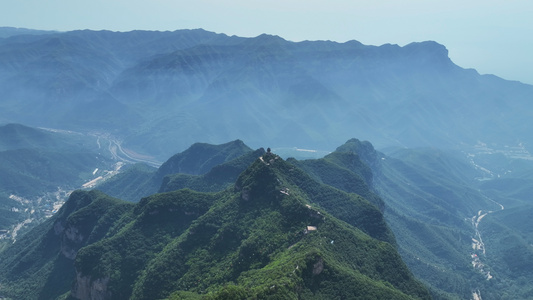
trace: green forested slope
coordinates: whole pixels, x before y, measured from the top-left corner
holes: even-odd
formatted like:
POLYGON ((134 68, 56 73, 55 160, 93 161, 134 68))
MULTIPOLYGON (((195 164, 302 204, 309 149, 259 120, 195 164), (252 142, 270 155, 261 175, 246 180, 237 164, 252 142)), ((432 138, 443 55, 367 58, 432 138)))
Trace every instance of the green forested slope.
POLYGON ((156 192, 161 183, 159 179, 155 177, 156 168, 151 167, 141 163, 127 166, 121 172, 100 184, 96 188, 109 195, 131 202, 138 202, 141 198, 152 194, 156 192))
POLYGON ((306 299, 429 299, 429 293, 410 273, 393 245, 394 241, 379 209, 359 195, 346 193, 315 181, 304 172, 273 154, 265 154, 249 166, 239 177, 233 187, 217 193, 202 193, 185 190, 153 195, 136 204, 130 204, 109 198, 98 192, 75 192, 57 215, 31 232, 0 255, 11 254, 12 259, 1 265, 2 277, 1 294, 23 299, 51 299, 69 292, 71 298, 131 299, 178 298, 185 296, 200 296, 209 299, 267 298, 306 299), (29 270, 41 270, 27 278, 29 270), (35 258, 26 263, 21 257, 35 258), (71 260, 78 249, 74 266, 71 260), (53 288, 55 293, 43 296, 53 288))
POLYGON ((343 190, 364 195, 382 208, 386 219, 394 234, 402 257, 417 277, 431 288, 433 296, 438 299, 461 299, 471 297, 471 292, 475 285, 485 279, 471 267, 471 237, 475 234, 470 219, 479 209, 495 209, 499 207, 477 190, 473 178, 479 173, 456 155, 432 149, 402 150, 391 152, 392 157, 376 151, 370 143, 351 139, 332 153, 319 160, 289 161, 305 170, 315 178, 343 190))
POLYGON ((483 240, 486 246, 486 253, 485 257, 491 273, 494 278, 490 282, 486 282, 485 289, 490 291, 485 298, 490 300, 503 299, 507 300, 514 299, 528 299, 533 298, 533 287, 531 283, 533 279, 533 206, 529 205, 525 205, 515 208, 508 208, 485 216, 480 226, 480 230, 483 236, 483 240), (502 291, 499 294, 493 291, 502 291))
POLYGON ((86 192, 78 191, 73 193, 69 199, 56 215, 34 228, 1 253, 0 266, 0 282, 2 282, 0 295, 9 295, 15 299, 54 299, 70 289, 75 277, 73 260, 78 250, 84 246, 100 240, 113 230, 112 226, 121 218, 126 218, 133 207, 127 203, 110 197, 96 191, 86 192))
POLYGON ((316 180, 325 184, 330 185, 346 192, 355 193, 364 197, 380 208, 384 209, 384 203, 371 189, 373 178, 371 169, 361 161, 360 157, 354 152, 343 152, 337 151, 326 156, 322 159, 298 161, 290 158, 288 161, 302 169, 316 180))

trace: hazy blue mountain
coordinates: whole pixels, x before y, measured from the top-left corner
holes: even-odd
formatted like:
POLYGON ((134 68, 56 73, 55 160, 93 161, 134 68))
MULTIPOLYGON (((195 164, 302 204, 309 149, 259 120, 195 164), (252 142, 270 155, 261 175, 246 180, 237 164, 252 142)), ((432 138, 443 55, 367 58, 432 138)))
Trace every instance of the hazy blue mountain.
POLYGON ((117 101, 108 91, 113 81, 119 73, 132 64, 156 54, 190 46, 217 36, 213 33, 202 34, 204 31, 156 32, 152 33, 135 31, 125 34, 106 31, 95 32, 87 30, 34 36, 14 36, 0 41, 0 87, 3 92, 3 99, 10 104, 5 106, 0 121, 8 114, 18 114, 20 118, 14 118, 27 124, 80 129, 104 129, 108 131, 119 128, 124 133, 128 131, 128 127, 139 123, 145 116, 134 111, 127 106, 117 101))
POLYGON ((0 254, 1 295, 23 299, 54 299, 58 297, 73 299, 139 299, 197 297, 209 299, 267 298, 344 299, 353 297, 363 299, 430 299, 429 293, 411 274, 397 253, 393 237, 378 208, 359 195, 346 193, 315 181, 303 171, 268 152, 255 160, 237 179, 233 187, 217 193, 199 193, 187 189, 153 195, 133 204, 111 198, 97 191, 75 191, 60 211, 0 254))
POLYGON ((141 198, 152 194, 156 192, 161 184, 161 180, 155 176, 157 169, 138 162, 137 164, 126 166, 120 173, 101 183, 96 188, 111 196, 131 202, 138 202, 141 198))
POLYGON ((173 32, 134 31, 130 32, 90 31, 85 30, 41 35, 17 35, 0 40, 0 88, 2 95, 0 122, 22 122, 30 125, 110 132, 124 140, 123 147, 164 159, 198 141, 219 144, 229 140, 242 139, 252 146, 293 147, 332 149, 353 136, 372 141, 377 146, 408 146, 461 147, 472 146, 480 141, 500 145, 530 144, 532 86, 504 80, 492 75, 480 75, 474 70, 461 68, 450 60, 445 47, 435 42, 414 43, 401 47, 396 45, 368 46, 355 41, 340 43, 321 41, 290 42, 276 36, 262 35, 252 38, 231 37, 202 30, 180 30, 173 32))
POLYGON ((72 134, 47 131, 16 124, 0 125, 0 172, 2 180, 0 184, 0 192, 17 195, 22 197, 37 196, 49 191, 56 190, 59 186, 66 187, 78 187, 90 178, 95 169, 109 166, 113 163, 106 155, 96 153, 97 148, 96 138, 72 134))
POLYGON ((7 124, 0 127, 0 150, 2 151, 29 148, 52 148, 57 147, 57 140, 53 138, 51 133, 18 124, 7 124))
POLYGON ((48 152, 40 150, 23 149, 0 152, 0 172, 2 179, 0 186, 1 191, 7 193, 14 194, 25 197, 34 196, 39 196, 45 192, 57 190, 58 186, 69 187, 79 187, 86 181, 91 178, 92 172, 97 168, 103 168, 111 165, 111 161, 107 158, 90 152, 84 153, 52 152, 48 152))
POLYGON ((0 151, 23 149, 44 149, 52 151, 98 151, 96 138, 71 132, 63 132, 55 130, 50 130, 34 128, 19 124, 6 124, 0 126, 0 151))
POLYGON ((21 28, 9 27, 0 27, 0 39, 2 38, 6 38, 11 36, 20 35, 38 35, 56 33, 55 31, 36 30, 32 29, 21 28))

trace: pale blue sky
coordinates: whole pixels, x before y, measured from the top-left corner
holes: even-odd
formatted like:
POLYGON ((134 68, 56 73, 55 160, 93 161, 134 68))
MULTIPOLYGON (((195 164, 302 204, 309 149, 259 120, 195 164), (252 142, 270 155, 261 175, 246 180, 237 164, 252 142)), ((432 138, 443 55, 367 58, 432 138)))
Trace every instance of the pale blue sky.
POLYGON ((443 1, 421 0, 283 0, 217 0, 152 0, 148 1, 134 0, 0 0, 0 26, 6 26, 65 31, 79 29, 126 31, 137 29, 150 30, 170 30, 200 28, 216 32, 249 37, 256 36, 262 33, 275 34, 292 41, 311 40, 331 40, 342 42, 349 40, 357 40, 365 44, 378 45, 389 43, 404 45, 414 41, 434 40, 446 46, 453 61, 464 68, 474 68, 483 74, 489 73, 508 79, 533 84, 533 0, 508 0, 504 1, 486 0, 451 0, 443 1))

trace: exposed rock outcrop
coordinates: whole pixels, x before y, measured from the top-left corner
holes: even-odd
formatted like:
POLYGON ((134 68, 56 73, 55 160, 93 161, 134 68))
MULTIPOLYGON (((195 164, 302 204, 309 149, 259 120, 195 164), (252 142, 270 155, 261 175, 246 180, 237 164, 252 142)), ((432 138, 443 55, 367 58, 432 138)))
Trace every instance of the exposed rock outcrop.
POLYGON ((93 279, 91 276, 84 276, 79 272, 77 272, 76 277, 76 281, 74 286, 72 290, 71 296, 77 299, 84 300, 97 300, 112 299, 111 293, 107 290, 109 279, 110 277, 93 279))

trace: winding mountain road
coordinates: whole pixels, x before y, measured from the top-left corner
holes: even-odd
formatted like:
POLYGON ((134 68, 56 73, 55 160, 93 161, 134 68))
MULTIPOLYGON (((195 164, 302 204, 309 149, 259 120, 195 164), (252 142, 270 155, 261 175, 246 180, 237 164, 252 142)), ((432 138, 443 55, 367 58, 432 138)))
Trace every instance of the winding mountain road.
POLYGON ((144 158, 130 154, 121 146, 122 143, 119 139, 111 138, 107 138, 109 145, 108 149, 114 159, 125 162, 130 163, 145 163, 151 166, 155 167, 159 167, 162 163, 153 159, 144 158))

